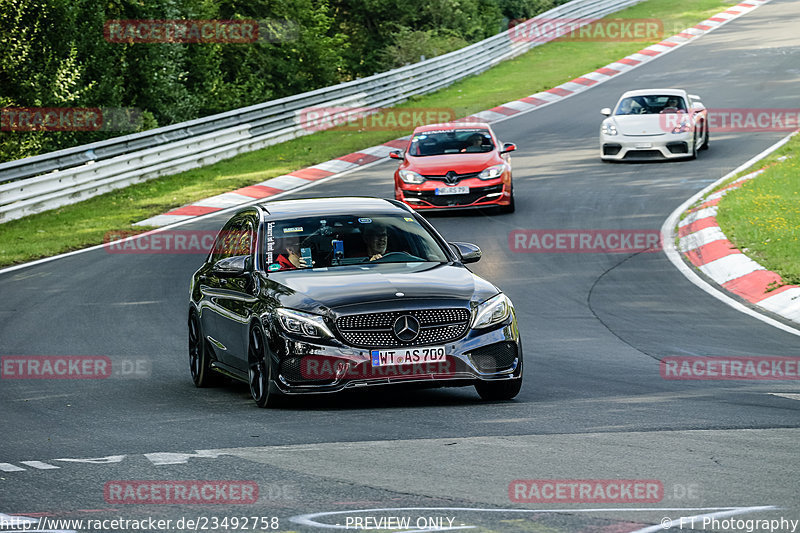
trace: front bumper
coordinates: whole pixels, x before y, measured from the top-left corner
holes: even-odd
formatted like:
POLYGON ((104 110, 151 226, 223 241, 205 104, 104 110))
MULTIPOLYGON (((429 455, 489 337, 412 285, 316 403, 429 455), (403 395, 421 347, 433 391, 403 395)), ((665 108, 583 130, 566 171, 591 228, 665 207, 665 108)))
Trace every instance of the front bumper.
POLYGON ((690 157, 693 150, 694 138, 691 132, 675 134, 667 133, 649 136, 631 136, 620 134, 611 136, 603 134, 600 135, 600 155, 603 160, 645 160, 678 159, 690 157))
POLYGON ((511 186, 502 182, 501 183, 476 187, 470 187, 470 192, 466 194, 450 195, 435 195, 435 188, 414 190, 400 187, 396 187, 395 194, 396 199, 405 203, 412 208, 416 210, 445 209, 463 209, 500 206, 508 206, 511 202, 511 186))
POLYGON ((514 314, 504 326, 487 331, 469 330, 464 338, 445 344, 447 362, 372 368, 370 350, 350 347, 338 342, 327 345, 299 341, 279 333, 278 344, 279 348, 274 356, 275 371, 273 384, 281 393, 290 395, 335 392, 350 388, 393 385, 412 383, 426 383, 436 386, 461 386, 473 384, 478 381, 521 379, 522 347, 514 314))

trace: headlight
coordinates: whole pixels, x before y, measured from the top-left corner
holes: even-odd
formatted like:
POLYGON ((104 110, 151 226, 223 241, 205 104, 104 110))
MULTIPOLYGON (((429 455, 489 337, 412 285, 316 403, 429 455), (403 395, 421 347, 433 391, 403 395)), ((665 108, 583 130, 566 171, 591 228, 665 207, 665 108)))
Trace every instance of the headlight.
POLYGON ((601 127, 601 132, 606 135, 613 136, 618 134, 617 129, 613 122, 604 122, 601 127))
POLYGON ((672 131, 673 134, 685 133, 690 131, 691 127, 689 123, 684 121, 679 125, 675 127, 672 131))
POLYGON ((321 316, 311 314, 279 307, 277 311, 278 320, 283 329, 288 333, 304 337, 319 338, 332 337, 332 334, 325 324, 321 316))
POLYGON ((501 323, 507 319, 511 313, 512 305, 510 300, 504 294, 500 293, 481 304, 477 308, 473 322, 472 328, 476 329, 489 327, 501 323))
POLYGON ((425 178, 417 172, 406 170, 399 170, 399 176, 404 183, 415 184, 420 184, 424 182, 425 178))
POLYGON ((494 179, 499 177, 505 172, 507 168, 505 164, 500 164, 484 169, 477 177, 483 180, 494 179))

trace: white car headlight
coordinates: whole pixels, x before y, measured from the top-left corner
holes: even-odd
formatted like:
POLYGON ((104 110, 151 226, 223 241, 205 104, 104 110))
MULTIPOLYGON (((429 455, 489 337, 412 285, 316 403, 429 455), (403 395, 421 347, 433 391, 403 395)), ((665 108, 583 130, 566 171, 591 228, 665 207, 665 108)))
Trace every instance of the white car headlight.
POLYGON ((601 132, 606 135, 613 136, 618 134, 617 128, 613 122, 604 122, 601 127, 601 132))
POLYGON ((672 131, 673 134, 685 133, 691 131, 691 126, 687 121, 683 121, 680 125, 676 126, 672 131))
POLYGON ((476 329, 489 327, 503 322, 509 317, 512 307, 511 301, 502 292, 479 305, 476 310, 472 328, 476 329))
POLYGON ((325 324, 321 316, 311 314, 279 307, 277 311, 278 320, 281 326, 286 332, 303 337, 320 338, 332 337, 332 334, 325 324))
POLYGON ((399 170, 399 176, 403 182, 410 184, 420 184, 424 182, 425 178, 417 172, 406 170, 399 170))
POLYGON ((499 177, 505 172, 507 168, 505 164, 500 164, 484 169, 478 176, 478 178, 483 180, 494 179, 499 177))

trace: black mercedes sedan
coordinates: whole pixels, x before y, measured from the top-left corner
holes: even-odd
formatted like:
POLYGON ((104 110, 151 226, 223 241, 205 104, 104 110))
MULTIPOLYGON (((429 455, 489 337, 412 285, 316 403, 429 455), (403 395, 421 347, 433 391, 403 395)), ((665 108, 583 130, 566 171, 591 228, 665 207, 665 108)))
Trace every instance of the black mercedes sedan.
POLYGON ((434 386, 474 386, 481 397, 488 400, 509 400, 519 393, 523 376, 521 340, 512 303, 497 287, 469 271, 465 264, 480 260, 480 248, 469 243, 449 243, 423 218, 400 201, 371 198, 343 197, 276 201, 241 209, 222 227, 205 262, 191 278, 188 324, 190 371, 196 387, 212 386, 222 375, 249 383, 252 396, 259 407, 274 406, 281 396, 333 392, 356 387, 418 383, 434 386))

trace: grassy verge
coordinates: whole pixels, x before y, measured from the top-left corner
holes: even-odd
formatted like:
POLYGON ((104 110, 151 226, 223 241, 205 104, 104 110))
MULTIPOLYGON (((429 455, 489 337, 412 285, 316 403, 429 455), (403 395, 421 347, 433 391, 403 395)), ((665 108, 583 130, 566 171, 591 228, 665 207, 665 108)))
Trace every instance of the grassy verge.
POLYGON ((766 268, 780 274, 786 284, 800 284, 800 135, 795 135, 787 144, 740 175, 768 166, 764 173, 726 194, 719 205, 717 220, 723 232, 742 251, 766 268))
MULTIPOLYGON (((133 223, 203 198, 255 183, 393 139, 409 132, 383 131, 340 131, 330 130, 252 152, 206 167, 132 186, 79 203, 0 225, 0 266, 24 262, 100 243, 107 231, 130 231, 133 223)), ((453 108, 458 116, 464 116, 550 88, 612 62, 653 43, 633 42, 576 42, 551 42, 535 48, 522 56, 503 63, 480 75, 463 80, 435 93, 414 98, 400 107, 427 108, 453 108)), ((615 14, 611 18, 654 18, 662 21, 666 38, 737 3, 727 0, 649 0, 615 14)))

